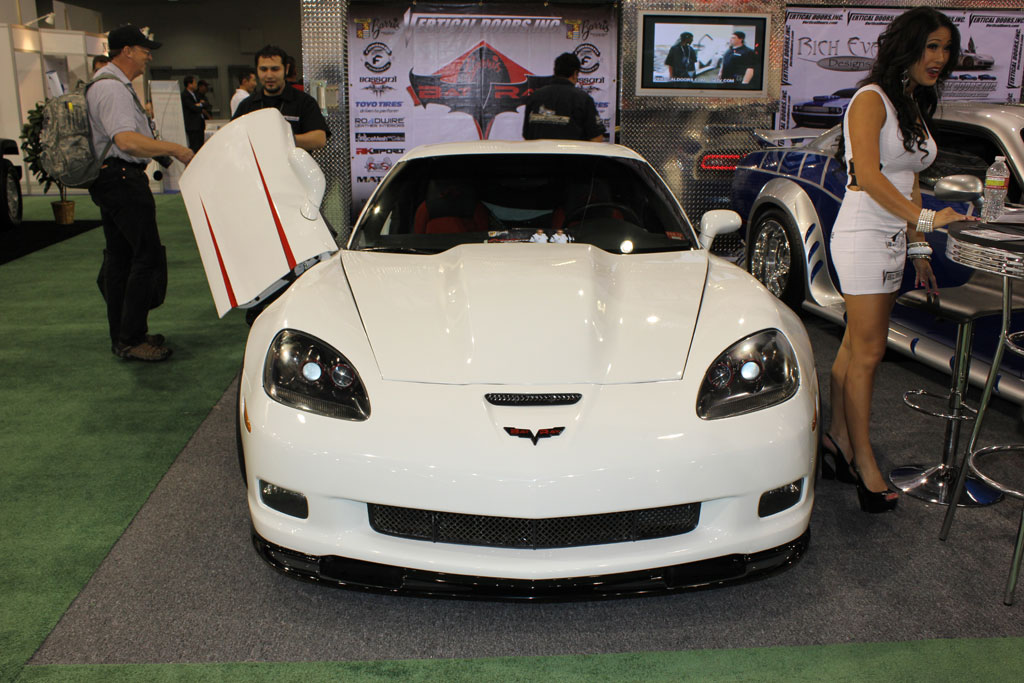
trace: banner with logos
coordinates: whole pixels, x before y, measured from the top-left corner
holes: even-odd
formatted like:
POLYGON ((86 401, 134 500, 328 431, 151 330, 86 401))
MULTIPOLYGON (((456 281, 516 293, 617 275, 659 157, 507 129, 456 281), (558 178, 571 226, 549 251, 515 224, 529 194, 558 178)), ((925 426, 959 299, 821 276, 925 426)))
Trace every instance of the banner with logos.
POLYGON ((418 145, 436 142, 521 139, 524 98, 551 78, 555 56, 565 52, 575 52, 582 64, 578 85, 592 96, 608 131, 614 131, 616 115, 617 30, 613 6, 555 6, 502 4, 447 4, 419 2, 414 4, 352 4, 349 13, 349 118, 353 207, 361 207, 386 172, 406 151, 418 145))
MULTIPOLYGON (((783 68, 782 96, 776 127, 786 129, 801 126, 824 128, 840 123, 858 82, 866 76, 875 57, 878 37, 890 22, 904 10, 899 8, 796 8, 787 11, 783 68)), ((958 64, 945 84, 942 96, 943 101, 972 101, 1019 102, 1021 97, 1024 45, 1024 12, 997 10, 943 10, 957 27, 961 37, 961 56, 958 64)))

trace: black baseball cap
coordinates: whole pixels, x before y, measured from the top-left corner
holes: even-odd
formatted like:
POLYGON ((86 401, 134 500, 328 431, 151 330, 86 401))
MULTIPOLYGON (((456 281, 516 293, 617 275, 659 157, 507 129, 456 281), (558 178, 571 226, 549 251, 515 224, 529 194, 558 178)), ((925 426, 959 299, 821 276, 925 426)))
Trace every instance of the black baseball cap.
POLYGON ((115 51, 127 46, 140 46, 152 49, 160 48, 162 44, 147 38, 138 27, 130 24, 111 30, 108 34, 108 45, 111 52, 115 51))

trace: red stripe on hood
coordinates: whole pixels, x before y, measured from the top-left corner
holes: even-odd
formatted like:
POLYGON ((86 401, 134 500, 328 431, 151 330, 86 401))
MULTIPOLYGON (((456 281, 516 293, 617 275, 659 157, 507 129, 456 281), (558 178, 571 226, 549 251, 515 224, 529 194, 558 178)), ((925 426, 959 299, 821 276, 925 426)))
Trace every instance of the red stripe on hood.
POLYGON ((237 303, 225 265, 205 205, 201 198, 201 203, 208 226, 209 233, 212 241, 224 284, 231 308, 237 307, 237 303))
POLYGON ((287 261, 289 269, 294 269, 296 265, 296 261, 279 217, 273 202, 252 143, 250 138, 250 144, 264 190, 276 227, 283 251, 287 261))

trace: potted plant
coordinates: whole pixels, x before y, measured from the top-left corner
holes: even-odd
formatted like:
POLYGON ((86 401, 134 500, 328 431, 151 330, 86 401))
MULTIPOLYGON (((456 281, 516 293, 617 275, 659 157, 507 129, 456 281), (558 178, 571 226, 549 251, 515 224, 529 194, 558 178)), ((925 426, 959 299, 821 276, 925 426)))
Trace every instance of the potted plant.
POLYGON ((24 156, 24 161, 28 169, 42 186, 44 194, 55 184, 59 190, 60 200, 51 203, 53 209, 55 222, 60 225, 71 225, 74 221, 74 202, 67 199, 67 190, 66 186, 48 174, 41 164, 40 157, 42 150, 40 139, 40 134, 43 118, 44 103, 39 103, 28 114, 28 122, 24 124, 20 137, 22 141, 22 149, 24 156))

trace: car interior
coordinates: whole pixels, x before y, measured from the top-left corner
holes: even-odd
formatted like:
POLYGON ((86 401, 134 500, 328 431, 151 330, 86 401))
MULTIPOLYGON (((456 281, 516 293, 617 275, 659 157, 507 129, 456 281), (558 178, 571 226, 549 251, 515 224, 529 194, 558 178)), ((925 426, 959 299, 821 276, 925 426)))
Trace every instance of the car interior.
POLYGON ((505 155, 455 155, 407 160, 395 167, 385 180, 355 229, 351 249, 440 251, 462 243, 547 241, 559 229, 568 234, 568 241, 590 243, 616 252, 625 238, 640 251, 692 248, 692 228, 670 193, 648 165, 633 160, 584 155, 505 155))

